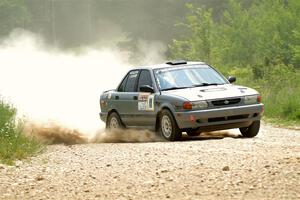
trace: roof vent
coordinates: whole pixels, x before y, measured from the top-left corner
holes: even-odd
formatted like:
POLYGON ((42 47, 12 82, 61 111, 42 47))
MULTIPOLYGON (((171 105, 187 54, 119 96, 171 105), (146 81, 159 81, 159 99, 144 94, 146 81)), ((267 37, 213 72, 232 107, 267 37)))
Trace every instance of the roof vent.
POLYGON ((180 65, 187 64, 187 61, 183 60, 178 60, 174 61, 170 61, 165 64, 172 65, 180 65))

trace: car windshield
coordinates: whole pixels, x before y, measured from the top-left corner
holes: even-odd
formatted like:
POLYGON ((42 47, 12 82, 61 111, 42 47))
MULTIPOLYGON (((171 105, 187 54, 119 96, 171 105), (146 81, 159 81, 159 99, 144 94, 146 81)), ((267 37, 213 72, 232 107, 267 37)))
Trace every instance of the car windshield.
POLYGON ((155 70, 155 76, 159 86, 160 90, 168 90, 186 88, 205 86, 214 85, 222 85, 228 83, 225 78, 220 75, 217 71, 206 65, 192 65, 194 66, 181 67, 167 68, 159 69, 155 70))

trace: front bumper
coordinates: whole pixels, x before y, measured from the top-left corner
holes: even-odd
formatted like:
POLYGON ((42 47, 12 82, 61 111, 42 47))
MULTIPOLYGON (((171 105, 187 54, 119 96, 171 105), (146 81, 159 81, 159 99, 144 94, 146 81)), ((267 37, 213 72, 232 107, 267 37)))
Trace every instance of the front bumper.
POLYGON ((174 116, 180 129, 193 129, 202 128, 205 130, 216 130, 234 128, 245 127, 250 125, 254 121, 260 120, 263 112, 264 108, 263 104, 256 104, 252 105, 248 105, 231 107, 219 108, 203 110, 192 111, 180 112, 175 112, 174 116))
POLYGON ((100 119, 104 122, 106 122, 108 114, 109 113, 100 113, 102 112, 99 113, 100 119))

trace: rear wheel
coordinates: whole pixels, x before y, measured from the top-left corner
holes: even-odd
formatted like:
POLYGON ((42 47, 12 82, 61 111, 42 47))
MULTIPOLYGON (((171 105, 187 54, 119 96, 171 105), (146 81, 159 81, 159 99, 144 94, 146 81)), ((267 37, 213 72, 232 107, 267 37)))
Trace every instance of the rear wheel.
POLYGON ((161 112, 160 121, 159 132, 161 136, 167 140, 172 141, 180 140, 182 135, 182 133, 177 124, 173 116, 170 111, 165 109, 161 112))
POLYGON ((110 114, 107 121, 106 125, 106 129, 113 130, 117 129, 121 129, 125 127, 124 126, 119 116, 116 112, 114 112, 110 114))
POLYGON ((249 138, 255 137, 258 133, 260 128, 260 121, 255 121, 248 127, 246 127, 240 128, 240 131, 243 136, 249 138))

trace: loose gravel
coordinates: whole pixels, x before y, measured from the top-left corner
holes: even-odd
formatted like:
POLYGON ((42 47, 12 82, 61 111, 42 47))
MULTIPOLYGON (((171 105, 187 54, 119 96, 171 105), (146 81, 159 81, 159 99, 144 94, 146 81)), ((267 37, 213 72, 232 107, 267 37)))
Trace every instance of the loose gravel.
POLYGON ((114 143, 106 143, 71 145, 51 145, 41 154, 26 161, 18 161, 15 166, 0 165, 0 199, 300 199, 300 131, 277 128, 267 125, 263 125, 261 131, 257 137, 250 139, 241 138, 237 130, 204 134, 200 137, 190 138, 185 137, 179 142, 114 143))

